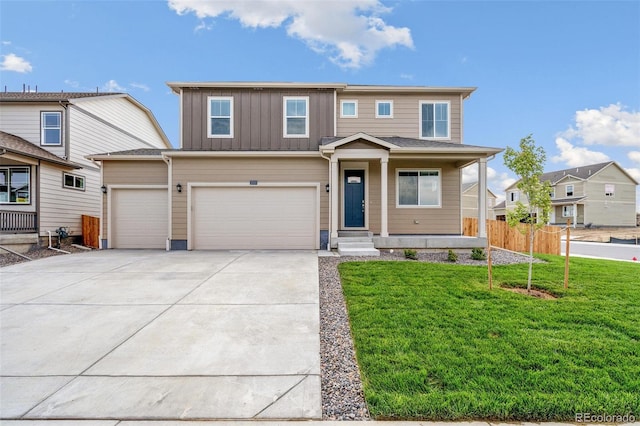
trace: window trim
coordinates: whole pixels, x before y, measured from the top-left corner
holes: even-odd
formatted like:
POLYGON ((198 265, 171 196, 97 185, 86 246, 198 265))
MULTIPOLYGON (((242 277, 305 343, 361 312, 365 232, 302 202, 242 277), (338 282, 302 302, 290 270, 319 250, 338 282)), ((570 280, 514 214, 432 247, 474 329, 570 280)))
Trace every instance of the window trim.
POLYGON ((574 205, 566 205, 562 206, 562 216, 563 218, 568 217, 573 217, 574 215, 574 205), (570 214, 566 214, 566 210, 567 210, 570 209, 570 214))
MULTIPOLYGON (((438 208, 442 208, 442 168, 399 168, 395 170, 395 174, 396 208, 404 209, 411 208, 417 208, 421 209, 425 208, 429 209, 438 208), (399 176, 400 172, 417 172, 419 177, 419 172, 438 172, 438 205, 412 205, 400 204, 399 176)), ((418 202, 420 198, 420 194, 418 192, 418 202)), ((419 179, 418 181, 418 190, 419 188, 419 179)))
POLYGON ((350 99, 345 99, 340 101, 340 117, 343 118, 358 118, 358 100, 350 99), (353 103, 354 105, 354 115, 345 115, 344 112, 344 104, 347 103, 353 103))
POLYGON ((309 96, 283 96, 283 138, 309 138, 309 123, 310 119, 309 102, 309 96), (304 100, 306 104, 305 126, 305 134, 287 134, 287 118, 301 118, 301 116, 287 116, 287 100, 304 100))
POLYGON ((605 184, 604 189, 604 194, 605 198, 615 198, 615 184, 605 184), (606 190, 609 189, 609 191, 606 190))
MULTIPOLYGON (((419 101, 419 117, 418 128, 419 139, 438 140, 451 140, 451 101, 446 100, 430 100, 426 99, 419 101), (447 136, 435 136, 435 126, 434 129, 434 136, 424 136, 422 132, 423 110, 423 104, 434 104, 434 116, 435 114, 435 105, 439 104, 443 104, 447 105, 447 136)), ((435 115, 434 117, 434 127, 435 125, 435 115)))
POLYGON ((520 191, 514 190, 508 192, 509 200, 510 203, 514 203, 518 201, 519 201, 519 197, 520 191))
POLYGON ((570 197, 574 196, 575 192, 575 188, 573 184, 569 184, 565 185, 565 196, 570 197), (569 186, 571 189, 571 194, 569 194, 569 186))
POLYGON ((394 111, 393 100, 376 100, 375 103, 375 118, 379 118, 386 119, 393 118, 394 114, 394 111), (389 115, 379 115, 379 105, 383 103, 388 103, 390 106, 390 111, 389 115))
POLYGON ((7 187, 7 201, 0 201, 0 205, 32 205, 32 185, 31 166, 1 166, 0 170, 7 170, 7 180, 8 178, 7 187), (28 198, 29 202, 14 202, 10 201, 11 197, 11 169, 20 169, 25 170, 27 174, 28 188, 29 197, 28 198))
POLYGON ((86 191, 86 176, 81 175, 77 175, 70 173, 64 172, 62 173, 63 179, 62 184, 63 188, 68 189, 70 189, 80 191, 86 191), (66 184, 66 179, 68 176, 73 178, 74 182, 74 186, 70 186, 66 184), (83 183, 83 187, 79 187, 75 186, 75 182, 80 179, 81 179, 83 183))
POLYGON ((234 101, 233 96, 207 96, 207 137, 214 139, 226 139, 234 137, 234 101), (211 109, 211 101, 213 100, 230 101, 230 106, 229 123, 230 125, 229 130, 229 134, 212 134, 211 118, 228 118, 225 116, 213 116, 211 109))
POLYGON ((63 143, 63 122, 62 111, 40 111, 40 146, 61 146, 63 143), (58 129, 60 137, 59 138, 59 142, 55 143, 45 143, 45 129, 58 129), (60 123, 58 127, 45 127, 45 114, 57 114, 59 117, 59 123, 60 123))

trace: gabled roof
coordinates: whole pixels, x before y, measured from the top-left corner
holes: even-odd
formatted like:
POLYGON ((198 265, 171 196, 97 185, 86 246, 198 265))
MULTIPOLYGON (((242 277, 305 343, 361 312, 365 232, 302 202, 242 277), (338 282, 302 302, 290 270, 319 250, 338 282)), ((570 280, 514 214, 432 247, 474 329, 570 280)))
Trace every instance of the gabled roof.
POLYGON ((540 177, 540 181, 550 181, 552 185, 553 185, 567 176, 571 176, 581 180, 586 180, 614 162, 610 160, 610 162, 601 163, 565 169, 543 173, 540 177))
MULTIPOLYGON (((464 193, 470 190, 476 186, 477 186, 477 182, 469 182, 467 183, 463 183, 461 187, 462 193, 464 193)), ((487 190, 492 196, 497 198, 497 195, 491 191, 488 187, 487 190)))
POLYGON ((84 167, 59 157, 15 135, 0 131, 0 150, 6 152, 12 153, 36 159, 59 165, 77 169, 84 167))
POLYGON ((68 101, 72 99, 99 97, 118 95, 127 95, 123 93, 103 92, 105 93, 91 92, 0 92, 0 102, 61 102, 68 101))

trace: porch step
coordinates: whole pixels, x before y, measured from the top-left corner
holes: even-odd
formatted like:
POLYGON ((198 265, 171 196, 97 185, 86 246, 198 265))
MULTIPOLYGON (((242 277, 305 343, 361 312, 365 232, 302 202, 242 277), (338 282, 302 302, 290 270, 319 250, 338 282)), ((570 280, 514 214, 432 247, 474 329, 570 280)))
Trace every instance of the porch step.
POLYGON ((359 241, 364 238, 350 238, 348 239, 343 237, 338 243, 338 253, 343 256, 379 256, 380 254, 379 250, 375 249, 374 245, 370 238, 366 241, 359 241))
POLYGON ((367 238, 370 240, 373 235, 373 233, 369 231, 363 230, 339 230, 338 233, 338 237, 354 238, 358 237, 362 237, 367 238))

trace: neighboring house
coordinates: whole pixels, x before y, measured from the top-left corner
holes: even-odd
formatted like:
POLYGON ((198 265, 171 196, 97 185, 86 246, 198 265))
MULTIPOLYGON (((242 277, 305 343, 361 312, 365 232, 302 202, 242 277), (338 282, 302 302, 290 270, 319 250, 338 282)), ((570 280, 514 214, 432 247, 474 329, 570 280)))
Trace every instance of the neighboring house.
POLYGON ((3 92, 0 96, 0 228, 5 244, 11 234, 31 234, 37 243, 38 237, 46 237, 50 230, 54 235, 57 228, 66 227, 72 237, 81 235, 81 215, 100 216, 102 194, 99 164, 87 159, 86 155, 99 151, 113 151, 138 148, 171 148, 169 141, 149 110, 127 94, 110 93, 3 92))
MULTIPOLYGON (((486 161, 502 149, 463 145, 463 102, 475 90, 471 88, 451 88, 349 85, 337 83, 276 83, 254 82, 226 83, 211 82, 168 83, 180 101, 180 150, 138 150, 91 155, 92 160, 103 162, 103 182, 109 190, 104 200, 102 237, 104 248, 151 247, 174 249, 313 249, 338 247, 339 243, 373 244, 377 247, 474 247, 486 244, 486 229, 481 227, 478 238, 462 238, 461 169, 477 162, 481 194, 486 194, 486 161), (366 241, 344 240, 358 237, 366 241)), ((482 196, 478 202, 486 206, 486 197, 482 196)))
MULTIPOLYGON (((462 216, 465 217, 478 218, 478 182, 462 183, 462 216)), ((486 217, 488 219, 495 220, 495 215, 494 208, 496 204, 497 197, 488 187, 487 190, 486 202, 487 212, 486 217)))
MULTIPOLYGON (((552 190, 551 194, 552 208, 550 219, 551 224, 566 224, 567 220, 571 220, 572 225, 595 226, 636 226, 636 187, 639 183, 615 162, 611 161, 602 163, 543 173, 539 179, 551 182, 552 190)), ((513 208, 518 200, 527 205, 527 200, 519 191, 516 182, 506 189, 506 197, 505 212, 513 208)))

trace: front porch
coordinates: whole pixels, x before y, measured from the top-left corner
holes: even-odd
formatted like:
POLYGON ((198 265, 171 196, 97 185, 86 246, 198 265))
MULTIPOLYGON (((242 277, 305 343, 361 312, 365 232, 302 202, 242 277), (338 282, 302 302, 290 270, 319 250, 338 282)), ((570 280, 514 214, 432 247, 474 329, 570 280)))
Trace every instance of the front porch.
MULTIPOLYGON (((487 237, 476 237, 460 235, 403 235, 405 234, 383 236, 370 233, 368 237, 356 237, 361 241, 365 238, 373 243, 373 246, 377 249, 405 249, 403 248, 437 250, 460 249, 464 250, 487 246, 487 237)), ((347 242, 355 238, 350 236, 339 236, 331 240, 331 249, 338 248, 338 244, 342 242, 347 242)))

